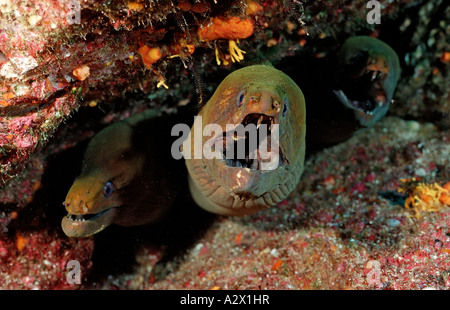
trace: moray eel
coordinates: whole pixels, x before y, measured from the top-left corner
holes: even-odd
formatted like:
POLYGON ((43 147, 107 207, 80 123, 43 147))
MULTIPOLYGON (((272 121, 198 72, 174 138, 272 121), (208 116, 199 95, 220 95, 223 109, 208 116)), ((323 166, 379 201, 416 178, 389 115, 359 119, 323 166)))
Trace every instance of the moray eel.
POLYGON ((170 151, 171 138, 170 133, 170 126, 174 123, 169 116, 162 116, 157 112, 148 110, 107 127, 94 136, 89 143, 84 155, 81 173, 76 179, 69 191, 63 204, 69 214, 62 219, 62 228, 65 234, 70 237, 86 237, 101 231, 111 224, 126 226, 142 225, 156 222, 164 217, 173 204, 179 192, 178 178, 183 176, 184 164, 178 164, 172 157, 170 151))
POLYGON ((371 126, 386 114, 389 108, 401 71, 397 54, 391 47, 378 39, 366 36, 356 36, 346 40, 339 54, 338 62, 337 83, 336 88, 334 91, 339 101, 347 107, 354 111, 355 116, 361 125, 367 127, 371 126))
POLYGON ((251 214, 263 209, 274 206, 287 197, 297 184, 302 173, 305 153, 305 137, 306 127, 305 101, 301 89, 284 73, 267 64, 250 66, 235 71, 227 76, 220 84, 211 98, 200 111, 195 119, 188 138, 183 146, 183 153, 189 174, 189 186, 193 199, 200 207, 216 214, 241 216, 251 214), (200 147, 207 150, 211 147, 217 157, 195 156, 195 138, 199 138, 201 142, 200 147), (221 130, 211 131, 209 137, 206 133, 208 124, 218 124, 221 130), (238 132, 237 127, 240 125, 247 130, 238 132), (227 124, 231 125, 228 129, 227 124))
POLYGON ((277 65, 279 69, 291 77, 301 88, 306 100, 306 110, 308 111, 306 141, 306 156, 349 139, 357 131, 373 124, 387 112, 400 74, 400 70, 396 53, 384 43, 379 40, 369 37, 361 36, 348 39, 338 46, 332 41, 325 41, 321 39, 313 40, 306 46, 302 54, 283 58, 277 65), (323 57, 316 57, 318 51, 325 52, 323 57))

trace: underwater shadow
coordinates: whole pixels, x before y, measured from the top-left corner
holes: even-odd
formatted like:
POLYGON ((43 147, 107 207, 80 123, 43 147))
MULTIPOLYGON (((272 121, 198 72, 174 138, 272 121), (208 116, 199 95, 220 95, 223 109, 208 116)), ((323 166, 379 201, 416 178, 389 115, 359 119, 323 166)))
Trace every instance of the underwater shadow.
POLYGON ((162 266, 169 262, 179 264, 179 260, 182 256, 196 241, 200 239, 216 219, 216 215, 203 210, 196 205, 188 193, 184 193, 179 198, 167 216, 161 221, 155 224, 131 227, 124 227, 116 225, 112 225, 103 231, 94 236, 95 244, 95 248, 92 259, 94 266, 89 278, 89 282, 101 282, 111 275, 119 275, 123 273, 131 273, 136 265, 136 255, 140 248, 145 247, 153 249, 163 253, 162 256, 156 264, 162 266))

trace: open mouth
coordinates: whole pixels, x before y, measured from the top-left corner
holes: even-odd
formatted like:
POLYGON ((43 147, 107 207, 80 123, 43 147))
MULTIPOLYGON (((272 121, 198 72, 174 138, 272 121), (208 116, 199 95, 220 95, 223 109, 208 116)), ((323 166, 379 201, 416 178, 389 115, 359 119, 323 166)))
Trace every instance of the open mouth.
POLYGON ((75 214, 68 213, 66 217, 67 218, 72 221, 77 221, 81 222, 88 221, 94 221, 99 218, 103 216, 112 211, 112 209, 107 209, 95 214, 73 215, 75 214))
POLYGON ((341 88, 334 91, 339 100, 346 106, 352 109, 358 110, 366 114, 371 115, 375 114, 376 110, 387 104, 387 96, 383 84, 386 77, 386 73, 380 71, 366 70, 361 76, 341 84, 341 88))
POLYGON ((271 162, 276 157, 278 157, 277 165, 281 165, 285 163, 285 159, 282 152, 279 142, 278 131, 275 132, 275 125, 278 126, 278 124, 275 117, 257 113, 252 113, 245 116, 242 122, 243 130, 240 132, 233 130, 223 133, 223 158, 227 166, 237 168, 247 168, 253 170, 263 170, 263 165, 271 162))

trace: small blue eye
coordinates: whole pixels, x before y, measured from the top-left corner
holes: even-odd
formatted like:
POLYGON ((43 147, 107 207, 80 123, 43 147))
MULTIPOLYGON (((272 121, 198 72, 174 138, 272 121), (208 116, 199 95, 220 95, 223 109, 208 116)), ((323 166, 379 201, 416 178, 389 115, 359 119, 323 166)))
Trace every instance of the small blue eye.
POLYGON ((105 185, 103 190, 103 194, 105 197, 109 197, 113 192, 114 191, 114 187, 112 183, 113 182, 108 181, 105 185))
POLYGON ((237 105, 238 107, 242 106, 244 100, 245 94, 246 93, 245 90, 243 90, 238 94, 237 99, 237 105))
POLYGON ((287 97, 284 101, 284 105, 282 114, 283 118, 287 113, 289 109, 289 105, 287 97))

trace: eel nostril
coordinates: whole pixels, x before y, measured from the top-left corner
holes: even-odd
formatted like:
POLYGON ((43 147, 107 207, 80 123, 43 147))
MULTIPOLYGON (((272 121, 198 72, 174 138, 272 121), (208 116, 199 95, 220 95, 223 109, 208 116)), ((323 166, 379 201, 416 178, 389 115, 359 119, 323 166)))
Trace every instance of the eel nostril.
POLYGON ((275 101, 272 97, 272 108, 278 112, 280 111, 280 107, 281 107, 280 103, 276 100, 275 101))
POLYGON ((249 99, 249 103, 252 104, 257 104, 260 100, 261 99, 257 96, 251 96, 249 99))
POLYGON ((83 204, 82 211, 85 213, 87 213, 89 210, 88 206, 85 202, 85 204, 83 204))

